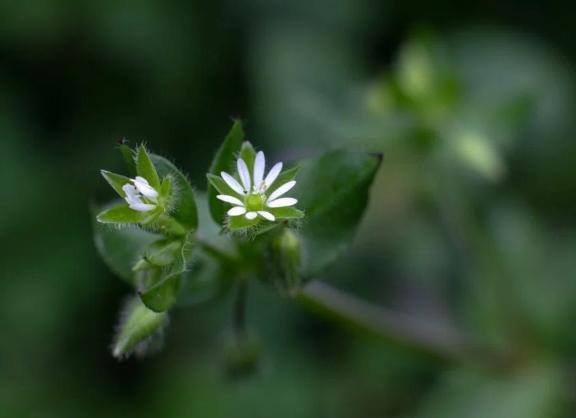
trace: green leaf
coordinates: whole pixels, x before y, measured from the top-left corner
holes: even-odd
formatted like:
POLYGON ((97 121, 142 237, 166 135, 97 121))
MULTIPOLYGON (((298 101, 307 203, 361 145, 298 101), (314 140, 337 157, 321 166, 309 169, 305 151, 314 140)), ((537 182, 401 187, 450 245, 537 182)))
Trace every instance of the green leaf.
POLYGON ((138 149, 136 158, 137 168, 138 175, 139 175, 147 179, 151 186, 156 190, 160 190, 161 186, 160 178, 154 165, 144 145, 140 145, 138 149))
MULTIPOLYGON (((209 171, 214 177, 219 176, 222 171, 229 171, 234 165, 236 154, 240 148, 244 139, 244 133, 241 121, 235 121, 227 136, 217 152, 213 160, 209 171)), ((219 194, 216 190, 210 175, 207 190, 210 212, 212 217, 217 224, 222 225, 225 219, 226 208, 225 204, 217 199, 215 195, 219 194)), ((221 191, 219 193, 225 193, 221 191)))
POLYGON ((277 219, 299 219, 305 216, 304 212, 300 210, 293 207, 284 207, 280 208, 268 208, 268 211, 272 213, 277 219))
POLYGON ((221 263, 217 262, 211 257, 204 255, 200 255, 193 265, 190 270, 183 273, 183 278, 181 288, 178 297, 177 306, 192 306, 212 300, 224 294, 233 282, 230 278, 231 274, 225 274, 225 270, 221 263))
POLYGON ((352 240, 368 202, 369 189, 382 159, 381 155, 340 151, 334 151, 317 158, 305 161, 300 166, 299 183, 294 195, 299 199, 298 206, 304 210, 306 214, 301 233, 304 246, 304 264, 303 273, 307 279, 312 277, 337 259, 352 240))
POLYGON ((170 309, 176 302, 181 285, 182 273, 176 273, 167 276, 158 283, 144 291, 140 292, 140 298, 147 308, 155 312, 164 312, 170 309))
POLYGON ((104 224, 97 222, 93 222, 95 244, 98 251, 103 260, 114 273, 135 287, 133 267, 138 260, 141 259, 145 251, 149 244, 158 239, 158 235, 143 230, 139 228, 131 227, 120 228, 104 224))
POLYGON ((120 323, 118 328, 118 332, 113 345, 113 353, 114 357, 119 358, 128 356, 134 351, 140 352, 144 347, 147 340, 154 336, 168 321, 168 317, 166 313, 158 313, 154 312, 141 303, 139 299, 133 298, 128 302, 121 315, 120 323))
POLYGON ((189 230, 195 230, 198 225, 198 218, 196 202, 194 192, 189 182, 184 174, 179 170, 169 161, 163 157, 153 154, 152 153, 151 158, 159 174, 163 177, 170 176, 171 186, 173 190, 171 204, 172 209, 170 213, 173 218, 189 230))
POLYGON ((540 360, 521 368, 513 373, 497 376, 472 370, 464 370, 460 369, 452 370, 440 377, 439 381, 428 397, 422 404, 419 412, 414 415, 418 418, 543 418, 548 418, 564 416, 560 411, 566 410, 568 400, 565 395, 565 384, 562 370, 556 365, 540 360))
POLYGON ((141 212, 130 209, 127 204, 121 204, 105 210, 98 214, 97 219, 98 222, 112 224, 132 224, 143 223, 150 219, 153 215, 154 211, 148 212, 141 212))
POLYGON ((294 179, 298 173, 298 167, 293 167, 282 172, 267 190, 267 195, 269 195, 282 185, 294 179))
POLYGON ((104 178, 109 184, 123 199, 126 195, 122 188, 124 185, 130 183, 131 180, 128 177, 110 172, 105 170, 101 170, 101 174, 104 178))

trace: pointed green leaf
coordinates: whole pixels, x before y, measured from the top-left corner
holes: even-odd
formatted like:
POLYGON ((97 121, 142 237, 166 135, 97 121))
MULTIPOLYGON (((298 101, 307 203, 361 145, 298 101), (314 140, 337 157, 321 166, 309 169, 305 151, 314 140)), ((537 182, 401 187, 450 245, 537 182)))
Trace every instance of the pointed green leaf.
POLYGON ((299 184, 293 196, 299 199, 298 207, 304 210, 306 215, 301 232, 303 240, 305 258, 304 273, 307 279, 318 273, 337 259, 353 238, 368 202, 369 189, 381 161, 381 156, 375 154, 334 151, 317 158, 305 161, 300 165, 299 184))
POLYGON ((133 298, 127 304, 122 313, 120 322, 113 346, 113 355, 117 358, 125 357, 129 355, 140 347, 156 333, 162 329, 167 323, 168 317, 166 313, 157 313, 149 309, 141 303, 138 298, 133 298))
POLYGON ((95 245, 101 257, 111 270, 120 277, 135 287, 133 267, 142 256, 149 244, 158 239, 158 235, 143 230, 139 228, 131 227, 120 228, 93 221, 95 245))
POLYGON ((160 282, 144 291, 140 292, 140 298, 147 308, 155 312, 164 312, 170 309, 175 303, 177 299, 179 290, 181 285, 182 273, 177 273, 175 274, 169 275, 160 282))
POLYGON ((97 217, 98 222, 113 224, 132 224, 143 223, 152 218, 154 211, 148 212, 141 212, 130 209, 127 204, 120 204, 101 212, 97 217))
POLYGON ((131 180, 128 177, 110 172, 105 170, 101 170, 101 174, 104 178, 109 184, 123 199, 126 195, 122 188, 124 185, 130 183, 131 180))
POLYGON ((138 175, 143 177, 148 180, 148 181, 153 188, 160 191, 161 185, 160 178, 154 165, 144 145, 140 145, 138 149, 136 158, 138 175))
MULTIPOLYGON (((216 154, 209 170, 209 173, 215 176, 220 176, 221 171, 230 171, 234 166, 236 155, 240 148, 244 139, 244 133, 241 121, 235 121, 231 129, 216 154)), ((225 219, 226 205, 216 198, 217 192, 210 176, 207 190, 210 212, 212 217, 217 224, 222 225, 225 219)))
POLYGON ((163 177, 170 177, 171 185, 173 190, 170 204, 171 208, 170 215, 183 226, 189 230, 195 230, 198 225, 198 219, 196 202, 194 192, 189 182, 184 174, 179 170, 169 161, 163 157, 153 154, 152 153, 151 158, 159 174, 163 177))

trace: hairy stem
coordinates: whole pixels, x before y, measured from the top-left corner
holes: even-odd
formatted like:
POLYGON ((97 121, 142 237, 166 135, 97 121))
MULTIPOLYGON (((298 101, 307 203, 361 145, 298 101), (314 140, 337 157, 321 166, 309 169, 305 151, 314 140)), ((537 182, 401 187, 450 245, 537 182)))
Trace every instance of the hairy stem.
POLYGON ((454 328, 417 319, 408 315, 391 311, 365 302, 353 296, 344 293, 322 282, 316 281, 310 283, 296 296, 296 300, 306 306, 326 316, 344 323, 356 329, 364 331, 379 337, 390 343, 428 354, 443 361, 472 363, 479 366, 493 368, 500 368, 501 357, 487 350, 482 349, 457 332, 454 328))

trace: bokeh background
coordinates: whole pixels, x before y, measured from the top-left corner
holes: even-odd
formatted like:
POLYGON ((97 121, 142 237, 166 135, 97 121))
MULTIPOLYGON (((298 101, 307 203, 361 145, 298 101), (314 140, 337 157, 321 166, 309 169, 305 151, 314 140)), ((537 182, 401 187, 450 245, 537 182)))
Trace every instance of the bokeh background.
POLYGON ((0 253, 0 417, 250 417, 539 418, 575 416, 576 239, 575 44, 571 10, 536 1, 435 2, 358 0, 280 1, 276 0, 10 1, 0 1, 0 253), (117 140, 146 141, 155 152, 172 158, 202 191, 205 170, 235 116, 245 120, 250 140, 279 159, 290 160, 339 147, 383 151, 386 158, 374 186, 370 205, 352 250, 320 279, 368 300, 436 323, 453 323, 481 342, 512 353, 504 372, 445 362, 353 332, 258 287, 251 293, 248 314, 251 330, 258 336, 263 350, 258 373, 246 379, 229 380, 224 371, 226 341, 231 325, 229 300, 174 312, 163 352, 147 359, 118 362, 108 353, 117 314, 129 290, 99 261, 92 240, 89 202, 105 202, 112 194, 97 172, 101 167, 121 172, 123 163, 114 148, 117 140))

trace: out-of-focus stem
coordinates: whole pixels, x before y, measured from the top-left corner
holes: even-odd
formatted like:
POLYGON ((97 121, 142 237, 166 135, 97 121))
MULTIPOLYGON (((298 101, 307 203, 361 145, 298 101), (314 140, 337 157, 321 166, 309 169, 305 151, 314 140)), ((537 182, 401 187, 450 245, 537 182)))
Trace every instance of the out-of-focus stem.
POLYGON ((446 325, 437 324, 373 305, 336 289, 322 282, 315 281, 310 283, 296 296, 296 300, 302 304, 326 316, 346 324, 353 328, 370 333, 396 345, 427 354, 444 361, 468 363, 482 367, 501 368, 501 357, 485 349, 480 349, 453 328, 446 325))
POLYGON ((246 280, 240 279, 238 283, 236 298, 234 302, 234 309, 233 316, 234 326, 234 330, 237 340, 240 341, 244 339, 246 334, 246 316, 247 294, 247 290, 248 284, 246 280))

